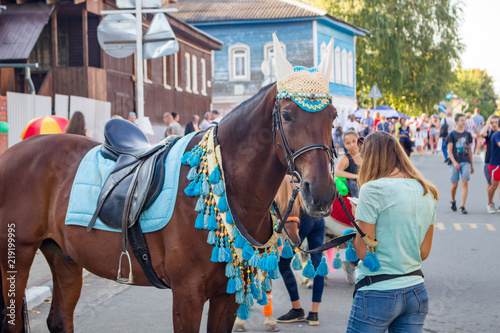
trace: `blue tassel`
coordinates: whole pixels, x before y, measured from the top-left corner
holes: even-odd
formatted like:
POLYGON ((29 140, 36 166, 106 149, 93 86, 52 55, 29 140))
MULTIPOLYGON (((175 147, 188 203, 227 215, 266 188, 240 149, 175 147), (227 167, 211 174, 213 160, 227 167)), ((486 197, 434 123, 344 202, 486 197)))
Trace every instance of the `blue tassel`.
POLYGON ((215 244, 216 239, 215 235, 215 231, 211 230, 213 231, 210 231, 207 239, 207 243, 210 244, 215 244))
POLYGON ((354 249, 352 244, 349 244, 348 247, 345 252, 345 261, 352 262, 357 262, 359 259, 354 249))
POLYGON ((264 289, 263 291, 262 289, 261 296, 262 294, 261 299, 259 299, 257 303, 262 306, 264 306, 268 305, 268 302, 267 295, 264 289))
POLYGON ((209 216, 209 211, 207 210, 204 215, 204 229, 207 229, 208 231, 209 220, 210 214, 209 216))
POLYGON ((281 278, 281 275, 279 270, 278 268, 269 272, 269 278, 275 280, 281 278))
POLYGON ((201 195, 208 196, 210 193, 210 187, 208 182, 205 177, 202 183, 202 186, 201 195))
POLYGON ((193 192, 194 196, 200 196, 202 191, 202 182, 200 181, 198 181, 195 186, 193 192))
POLYGON ((204 215, 201 213, 199 213, 196 219, 195 224, 195 228, 200 229, 205 229, 204 226, 204 215))
POLYGON ((363 261, 363 265, 368 269, 373 272, 376 266, 376 265, 373 258, 372 258, 371 254, 369 250, 367 250, 367 253, 365 258, 363 261))
POLYGON ((184 189, 185 194, 190 197, 192 197, 197 196, 194 194, 195 186, 196 188, 196 183, 197 182, 193 181, 184 189))
POLYGON ((199 154, 197 153, 192 153, 191 156, 188 161, 190 166, 192 167, 196 167, 200 165, 201 158, 199 154))
POLYGON ((288 241, 286 241, 284 246, 281 252, 281 257, 286 258, 284 259, 289 259, 293 257, 294 255, 292 250, 288 241))
POLYGON ((196 208, 195 206, 195 211, 199 212, 203 212, 205 209, 205 205, 204 200, 201 196, 197 201, 196 208))
POLYGON ((181 163, 184 165, 188 165, 189 164, 188 161, 191 156, 191 151, 187 152, 185 152, 182 157, 181 159, 181 163))
POLYGON ((267 271, 266 267, 267 263, 268 254, 266 253, 264 253, 258 264, 259 269, 263 271, 267 271))
POLYGON ((226 277, 231 278, 233 278, 236 274, 234 267, 232 263, 228 263, 226 264, 225 273, 226 277))
POLYGON ((218 227, 216 218, 214 214, 214 211, 212 210, 209 217, 208 222, 208 230, 218 230, 218 227))
POLYGON ((327 276, 329 271, 328 266, 326 262, 326 258, 324 257, 323 256, 321 262, 318 266, 317 271, 316 269, 316 274, 320 276, 327 276))
POLYGON ((307 263, 302 272, 302 275, 306 278, 314 278, 316 275, 316 273, 313 265, 311 260, 308 260, 307 263))
POLYGON ((252 294, 247 292, 247 294, 245 298, 245 303, 249 308, 253 306, 254 304, 254 300, 252 296, 252 294))
POLYGON ((267 261, 266 267, 268 272, 270 272, 276 270, 278 267, 278 262, 275 251, 273 251, 268 258, 267 261))
POLYGON ((254 252, 253 248, 249 245, 246 245, 243 249, 242 254, 242 258, 247 261, 249 261, 252 257, 254 253, 254 252))
POLYGON ((292 268, 295 270, 301 270, 303 268, 301 259, 300 258, 298 253, 296 253, 295 257, 292 262, 292 268))
POLYGON ((251 283, 250 285, 250 289, 253 296, 257 301, 261 299, 258 298, 261 297, 262 294, 261 293, 260 288, 257 287, 255 283, 251 283))
POLYGON ((219 199, 217 207, 221 212, 225 212, 228 211, 228 206, 226 198, 226 196, 224 195, 219 199))
POLYGON ((240 234, 237 228, 233 228, 232 235, 233 239, 237 240, 236 239, 240 234))
MULTIPOLYGON (((264 283, 264 289, 266 292, 270 292, 272 289, 271 283, 269 278, 266 276, 264 283)), ((266 297, 267 299, 267 296, 266 297)))
POLYGON ((236 292, 236 303, 241 304, 243 304, 245 301, 245 295, 244 290, 241 290, 236 292))
POLYGON ((210 184, 217 184, 221 179, 221 175, 220 171, 219 166, 216 166, 209 176, 209 180, 210 184))
POLYGON ((283 243, 281 237, 278 239, 277 246, 278 247, 279 247, 283 246, 283 243))
POLYGON ((258 264, 260 260, 259 250, 255 250, 252 256, 249 261, 249 265, 253 267, 258 267, 258 264))
POLYGON ((226 213, 226 222, 231 225, 235 224, 234 223, 233 217, 232 216, 230 212, 228 210, 226 213))
POLYGON ((239 249, 243 249, 248 243, 249 245, 248 241, 243 238, 241 234, 238 233, 238 236, 236 237, 235 244, 234 246, 239 249))
POLYGON ((334 269, 338 269, 342 268, 342 260, 340 259, 340 255, 338 251, 338 249, 336 255, 336 256, 333 261, 333 263, 332 265, 334 269))
POLYGON ((221 180, 213 186, 213 193, 218 196, 222 196, 223 195, 225 191, 224 186, 224 184, 222 180, 221 180))
POLYGON ((223 241, 221 238, 220 242, 221 246, 219 250, 218 262, 225 262, 225 248, 223 246, 223 241))
POLYGON ((251 314, 247 305, 245 304, 241 304, 236 313, 237 317, 242 320, 246 320, 250 318, 251 316, 251 314))
POLYGON ((235 278, 235 287, 236 291, 241 291, 245 288, 243 288, 243 283, 241 278, 238 274, 235 278))
POLYGON ((235 289, 235 282, 233 278, 230 278, 228 282, 226 293, 227 292, 228 294, 232 294, 236 292, 235 289))
POLYGON ((373 270, 370 270, 371 272, 375 272, 379 270, 381 267, 380 263, 376 255, 375 250, 374 248, 372 255, 372 258, 374 262, 374 265, 373 270))
POLYGON ((197 175, 197 167, 192 167, 194 168, 191 168, 187 176, 187 179, 191 181, 195 179, 197 175))
POLYGON ((218 262, 219 254, 219 247, 215 246, 214 247, 212 252, 211 261, 214 262, 218 262))
POLYGON ((226 247, 224 248, 225 252, 225 256, 224 261, 230 263, 233 261, 231 249, 230 247, 226 247))

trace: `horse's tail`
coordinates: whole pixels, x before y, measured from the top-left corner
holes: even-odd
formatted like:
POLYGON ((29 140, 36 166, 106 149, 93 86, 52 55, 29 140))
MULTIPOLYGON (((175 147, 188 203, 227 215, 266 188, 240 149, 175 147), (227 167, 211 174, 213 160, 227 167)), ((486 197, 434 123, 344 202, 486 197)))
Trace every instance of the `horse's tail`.
MULTIPOLYGON (((7 322, 8 324, 7 315, 7 311, 3 295, 3 282, 1 270, 0 271, 0 324, 1 322, 0 331, 2 333, 7 332, 7 322)), ((22 307, 23 318, 24 332, 30 332, 27 303, 26 294, 24 294, 23 301, 23 309, 22 307)))

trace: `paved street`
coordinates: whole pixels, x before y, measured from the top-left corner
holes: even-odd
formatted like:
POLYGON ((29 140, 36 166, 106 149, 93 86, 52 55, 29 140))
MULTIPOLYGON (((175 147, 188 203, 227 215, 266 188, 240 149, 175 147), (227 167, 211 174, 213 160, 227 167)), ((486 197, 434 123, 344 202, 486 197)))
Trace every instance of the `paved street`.
MULTIPOLYGON (((500 284, 498 276, 500 272, 496 237, 500 234, 500 213, 490 215, 486 213, 486 184, 482 170, 483 164, 479 157, 475 159, 476 173, 471 177, 469 197, 466 207, 470 215, 461 215, 449 209, 449 191, 448 166, 442 163, 442 155, 434 156, 421 156, 411 158, 422 173, 439 188, 441 200, 438 204, 437 221, 432 252, 428 260, 424 262, 423 269, 431 300, 431 305, 424 332, 499 332, 500 284)), ((89 275, 85 279, 81 298, 75 313, 75 332, 172 332, 171 292, 152 288, 125 286, 89 275)), ((280 324, 281 332, 344 332, 350 309, 353 286, 349 286, 344 279, 343 270, 329 274, 320 309, 320 327, 310 327, 307 323, 295 324, 280 324)), ((290 305, 282 280, 274 282, 273 298, 275 317, 289 311, 290 305)), ((33 332, 47 332, 45 322, 50 306, 47 302, 31 310, 30 323, 33 332)), ((264 332, 261 307, 256 305, 254 314, 247 324, 248 332, 264 332)), ((37 258, 37 277, 29 281, 44 283, 48 271, 44 270, 43 258, 37 258)), ((311 304, 311 290, 303 287, 299 290, 304 308, 308 311, 311 304)), ((207 310, 206 306, 201 331, 205 331, 207 310)), ((459 186, 458 199, 462 192, 459 186)), ((499 201, 497 195, 495 200, 497 205, 499 201)))

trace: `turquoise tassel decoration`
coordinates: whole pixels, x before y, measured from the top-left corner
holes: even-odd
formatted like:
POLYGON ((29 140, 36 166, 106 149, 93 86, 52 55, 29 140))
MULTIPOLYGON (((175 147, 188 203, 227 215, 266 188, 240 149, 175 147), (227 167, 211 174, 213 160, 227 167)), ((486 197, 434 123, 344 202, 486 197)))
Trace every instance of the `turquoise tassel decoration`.
POLYGON ((243 249, 248 243, 249 245, 248 241, 246 241, 238 232, 238 236, 236 238, 234 246, 239 249, 243 249))
POLYGON ((261 292, 259 288, 257 287, 255 283, 251 283, 250 287, 251 291, 251 292, 253 296, 258 302, 259 299, 259 295, 261 298, 261 292))
POLYGON ((345 260, 349 262, 357 262, 359 259, 354 249, 352 244, 349 244, 348 247, 345 252, 345 260))
POLYGON ((204 229, 204 215, 201 213, 199 213, 196 219, 195 224, 195 228, 200 229, 204 229))
POLYGON ((373 250, 372 257, 374 264, 373 270, 369 270, 372 272, 375 272, 379 270, 381 267, 380 263, 376 255, 375 250, 374 248, 373 250))
POLYGON ((227 263, 226 266, 225 273, 226 277, 231 278, 233 278, 236 274, 234 267, 232 263, 227 263))
POLYGON ((208 182, 205 177, 202 183, 202 186, 201 195, 208 196, 210 193, 210 187, 208 182))
POLYGON ((329 271, 328 266, 326 262, 326 259, 323 255, 321 262, 318 267, 316 271, 316 274, 320 276, 327 276, 329 271))
POLYGON ((260 260, 259 251, 257 250, 255 250, 254 253, 249 261, 249 265, 253 267, 258 267, 258 264, 260 260))
POLYGON ((268 272, 270 272, 276 270, 278 267, 278 262, 275 251, 272 251, 268 257, 266 267, 268 272))
POLYGON ((237 272, 237 276, 235 278, 235 287, 236 291, 242 291, 243 289, 243 283, 241 278, 238 274, 237 272))
POLYGON ((194 181, 192 181, 184 190, 185 194, 190 197, 192 197, 196 196, 194 192, 196 186, 196 182, 194 181))
POLYGON ((258 264, 259 269, 263 271, 267 271, 266 267, 267 263, 268 254, 266 253, 264 253, 258 264))
POLYGON ((196 167, 200 165, 201 156, 197 153, 192 153, 190 158, 189 159, 189 165, 192 167, 196 167))
POLYGON ((198 181, 195 186, 193 192, 194 196, 200 196, 202 191, 202 182, 200 181, 198 181))
POLYGON ((281 237, 278 239, 277 246, 278 248, 284 245, 283 244, 281 237))
POLYGON ((262 294, 261 299, 259 299, 257 303, 262 306, 268 305, 268 301, 266 292, 262 288, 261 296, 262 294))
POLYGON ((234 223, 233 217, 232 216, 230 212, 228 210, 226 213, 226 222, 231 225, 235 224, 234 223))
POLYGON ((205 205, 204 200, 201 196, 197 201, 197 202, 196 206, 195 211, 199 212, 203 212, 205 209, 205 205))
POLYGON ((212 252, 211 261, 214 262, 218 262, 219 254, 219 247, 215 246, 214 247, 212 252))
POLYGON ((245 301, 245 295, 244 290, 241 290, 236 292, 236 303, 241 304, 243 304, 245 301))
POLYGON ((367 249, 367 253, 365 258, 363 261, 363 265, 368 269, 373 272, 376 264, 375 263, 368 248, 367 249))
POLYGON ((181 159, 181 163, 184 165, 188 165, 189 164, 188 161, 191 156, 191 151, 184 153, 181 159))
POLYGON ((213 193, 218 196, 222 196, 223 195, 225 191, 224 188, 224 184, 222 180, 221 180, 213 186, 213 193))
POLYGON ((301 259, 300 258, 298 252, 297 254, 296 252, 295 257, 292 262, 292 268, 295 270, 301 270, 303 268, 301 259))
POLYGON ((289 259, 293 257, 294 255, 292 250, 288 241, 286 241, 281 253, 281 257, 286 258, 284 259, 289 259))
POLYGON ((225 212, 228 211, 228 206, 227 202, 226 197, 224 194, 219 200, 217 207, 221 212, 225 212))
POLYGON ((251 316, 251 314, 247 305, 245 304, 241 304, 236 313, 237 317, 242 320, 246 320, 250 318, 251 316))
MULTIPOLYGON (((266 273, 266 277, 264 281, 264 289, 266 292, 270 292, 272 289, 271 283, 269 278, 268 277, 266 273)), ((267 299, 267 296, 266 297, 267 299)))
POLYGON ((236 292, 235 289, 235 282, 233 278, 230 278, 228 282, 226 293, 227 292, 228 294, 232 294, 236 292))
POLYGON ((210 184, 217 184, 221 179, 221 175, 220 171, 219 166, 216 166, 212 172, 209 177, 209 180, 210 184))
POLYGON ((197 174, 197 167, 192 167, 194 168, 191 168, 187 176, 187 179, 191 181, 195 179, 197 174))
POLYGON ((249 308, 253 306, 254 304, 254 300, 251 293, 247 292, 246 298, 245 299, 245 303, 249 308))
POLYGON ((219 249, 218 258, 218 262, 226 262, 224 261, 225 257, 225 250, 223 246, 223 239, 221 239, 220 242, 221 247, 219 249))
POLYGON ((279 269, 276 269, 269 272, 269 278, 275 280, 281 278, 281 275, 279 269))
POLYGON ((307 263, 302 272, 302 275, 306 278, 314 278, 316 275, 316 273, 313 265, 311 260, 308 260, 307 263))
POLYGON ((209 210, 208 208, 205 212, 204 217, 204 229, 207 229, 208 230, 209 221, 210 213, 209 215, 209 210))
POLYGON ((215 231, 211 230, 213 231, 210 231, 207 239, 207 243, 210 244, 215 244, 216 239, 215 235, 215 231))
POLYGON ((333 261, 333 265, 332 265, 334 269, 338 269, 342 268, 342 260, 340 258, 340 254, 338 249, 337 248, 336 256, 333 261))
POLYGON ((212 209, 208 220, 208 230, 218 230, 217 220, 216 219, 215 214, 213 210, 212 209))
POLYGON ((225 255, 224 262, 226 262, 231 263, 233 260, 231 253, 231 248, 229 247, 225 247, 224 250, 225 255))
MULTIPOLYGON (((262 300, 262 291, 259 282, 254 282, 253 285, 255 286, 255 290, 256 294, 254 295, 254 299, 258 300, 256 301, 258 302, 262 300)), ((257 278, 258 280, 258 277, 257 278)))
POLYGON ((242 254, 242 258, 247 261, 249 261, 252 257, 254 253, 254 252, 253 248, 249 245, 246 245, 243 249, 242 254))

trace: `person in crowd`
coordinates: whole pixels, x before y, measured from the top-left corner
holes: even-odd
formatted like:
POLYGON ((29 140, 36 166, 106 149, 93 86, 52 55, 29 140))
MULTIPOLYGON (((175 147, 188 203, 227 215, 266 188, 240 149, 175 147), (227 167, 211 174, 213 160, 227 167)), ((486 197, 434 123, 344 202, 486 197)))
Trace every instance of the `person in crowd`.
POLYGON ((333 122, 332 126, 333 126, 332 136, 334 145, 335 145, 336 151, 339 153, 342 142, 342 136, 343 132, 342 125, 339 119, 339 117, 336 117, 333 122))
MULTIPOLYGON (((289 295, 292 304, 292 309, 287 313, 277 318, 278 323, 288 323, 306 321, 312 326, 319 326, 319 320, 318 311, 322 297, 324 286, 324 277, 319 275, 314 278, 312 297, 312 303, 311 310, 306 318, 305 313, 302 307, 298 291, 297 283, 294 275, 290 267, 291 259, 281 257, 279 263, 279 269, 289 295)), ((318 218, 310 217, 305 214, 303 209, 300 209, 300 220, 299 233, 300 239, 307 239, 308 245, 310 249, 318 247, 324 243, 325 233, 325 222, 323 218, 318 218)), ((311 254, 311 262, 316 270, 322 259, 322 252, 311 254)), ((280 210, 283 211, 287 208, 287 199, 280 210)), ((303 207, 302 201, 299 201, 299 207, 303 207)), ((291 179, 285 177, 285 181, 290 182, 291 179)))
POLYGON ((437 148, 438 140, 440 132, 440 123, 439 119, 437 115, 432 115, 430 120, 429 127, 429 142, 432 154, 434 154, 438 153, 437 148))
POLYGON ((377 123, 376 127, 376 131, 383 131, 387 133, 391 132, 390 131, 389 123, 387 120, 385 115, 381 115, 380 117, 380 121, 377 123))
POLYGON ((374 111, 373 116, 374 123, 374 127, 373 130, 376 131, 377 129, 377 124, 380 122, 381 118, 380 112, 376 111, 374 111))
POLYGON ((354 131, 360 136, 362 135, 363 129, 360 124, 356 121, 354 112, 353 112, 349 114, 348 119, 344 125, 343 130, 343 132, 354 131))
POLYGON ((198 124, 199 120, 199 116, 198 115, 194 115, 191 122, 189 122, 186 126, 184 133, 184 135, 186 135, 192 132, 200 130, 199 129, 198 124))
POLYGON ((425 114, 424 112, 421 116, 419 124, 418 128, 419 126, 424 137, 424 146, 428 148, 429 142, 428 138, 429 134, 429 124, 427 116, 426 112, 425 114))
POLYGON ((136 113, 134 112, 129 112, 127 120, 137 125, 136 123, 137 117, 136 113))
POLYGON ((365 137, 372 132, 373 132, 374 126, 374 121, 370 116, 370 111, 368 110, 366 110, 365 115, 361 120, 360 122, 361 126, 363 129, 363 136, 365 136, 365 137))
POLYGON ((422 156, 424 149, 424 137, 420 128, 416 128, 415 141, 415 146, 420 156, 422 156))
POLYGON ((450 132, 454 130, 455 128, 455 121, 452 116, 452 112, 448 111, 446 117, 443 118, 440 125, 440 137, 442 140, 442 146, 441 148, 443 152, 444 160, 445 158, 444 163, 448 163, 450 161, 448 155, 446 139, 450 132))
POLYGON ((465 130, 471 134, 473 140, 472 141, 472 146, 471 144, 472 151, 474 154, 476 139, 479 133, 479 131, 475 124, 475 123, 472 118, 472 114, 468 112, 464 114, 466 115, 466 116, 465 129, 465 130))
POLYGON ((167 127, 165 134, 165 137, 169 136, 167 132, 171 133, 173 130, 173 135, 177 135, 182 136, 183 134, 183 130, 181 126, 178 122, 174 120, 173 114, 169 112, 166 112, 163 116, 163 120, 167 127), (169 132, 169 128, 173 129, 169 132))
POLYGON ((212 113, 209 111, 207 111, 204 116, 204 118, 202 122, 201 122, 199 126, 200 130, 204 130, 209 129, 212 118, 212 113))
MULTIPOLYGON (((357 139, 359 138, 356 132, 352 131, 345 133, 343 139, 345 150, 345 155, 339 158, 335 168, 335 177, 340 177, 345 178, 345 182, 348 189, 347 195, 343 196, 345 205, 349 211, 351 208, 351 204, 347 197, 358 197, 358 183, 357 183, 359 167, 361 163, 361 158, 359 154, 359 147, 360 141, 357 139)), ((344 211, 340 203, 338 198, 336 198, 333 204, 331 216, 336 221, 351 227, 353 226, 349 218, 344 211)), ((346 281, 350 284, 354 284, 355 281, 354 276, 355 264, 345 261, 343 263, 343 268, 346 274, 346 281)))
POLYGON ((472 145, 472 135, 467 131, 465 129, 466 116, 462 113, 456 113, 455 118, 456 126, 455 130, 450 133, 447 138, 447 148, 449 157, 451 162, 449 166, 450 174, 450 179, 452 184, 451 189, 451 207, 452 211, 457 211, 456 201, 455 199, 458 186, 458 182, 461 177, 462 180, 462 192, 461 205, 458 211, 462 214, 467 214, 467 210, 465 208, 468 192, 468 182, 470 178, 470 174, 474 172, 471 143, 472 145))
POLYGON ((488 184, 487 188, 488 198, 487 212, 491 214, 495 213, 495 206, 493 200, 495 192, 498 187, 500 178, 500 150, 498 142, 500 141, 499 126, 498 127, 499 120, 499 116, 493 115, 489 117, 487 122, 480 132, 481 137, 485 138, 486 145, 485 160, 485 168, 484 173, 488 184))
POLYGON ((71 134, 75 134, 84 136, 91 137, 91 135, 90 131, 86 129, 85 124, 85 118, 82 112, 78 111, 75 111, 70 119, 70 120, 66 128, 65 133, 71 134))
POLYGON ((410 134, 410 130, 408 125, 406 119, 400 117, 400 121, 401 125, 398 131, 398 135, 399 141, 407 154, 409 158, 410 157, 412 150, 412 144, 410 134))
POLYGON ((218 124, 222 120, 223 116, 221 116, 219 112, 216 110, 212 110, 211 113, 212 113, 211 118, 212 116, 212 122, 211 120, 210 126, 214 126, 218 124))
POLYGON ((346 332, 422 332, 429 305, 429 299, 420 265, 430 255, 436 214, 436 201, 439 200, 438 191, 414 166, 394 137, 384 132, 377 132, 369 135, 365 140, 361 148, 362 163, 360 167, 358 180, 360 187, 359 204, 355 206, 354 213, 362 231, 378 243, 375 248, 368 248, 358 232, 352 242, 360 260, 365 260, 363 264, 360 262, 356 269, 356 287, 346 332), (369 265, 366 255, 378 258, 379 266, 369 265))
POLYGON ((174 121, 178 123, 179 123, 180 119, 180 115, 178 113, 172 112, 172 116, 174 121))
POLYGON ((483 138, 480 134, 482 130, 485 125, 484 118, 480 113, 480 110, 477 106, 474 110, 474 115, 472 118, 476 126, 477 130, 479 130, 479 132, 476 139, 476 145, 475 143, 476 148, 475 153, 479 155, 482 144, 482 140, 483 138))

